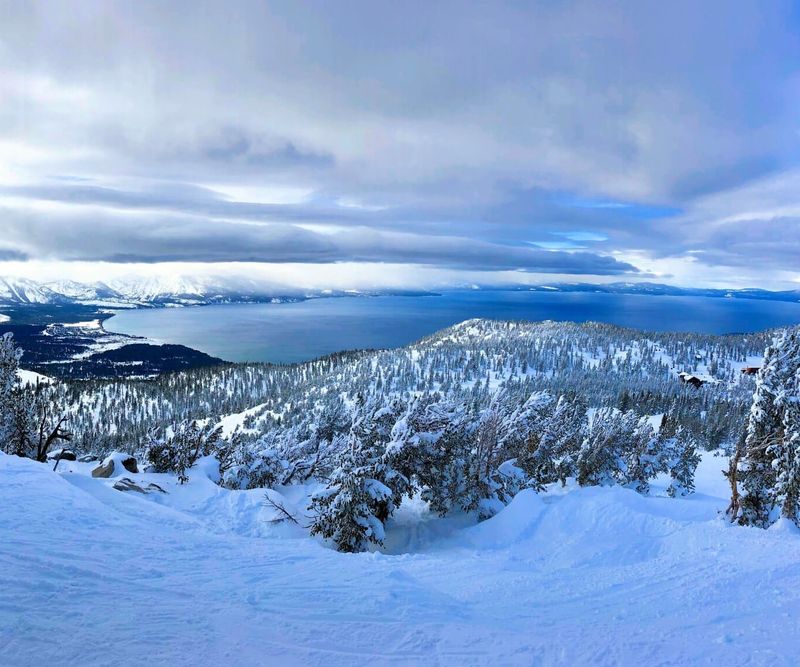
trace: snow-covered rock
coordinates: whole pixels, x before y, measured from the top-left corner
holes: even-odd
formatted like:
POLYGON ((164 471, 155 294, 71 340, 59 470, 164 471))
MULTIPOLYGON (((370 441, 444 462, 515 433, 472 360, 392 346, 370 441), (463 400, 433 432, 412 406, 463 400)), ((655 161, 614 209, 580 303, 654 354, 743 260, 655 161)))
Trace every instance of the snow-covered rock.
POLYGON ((114 452, 107 456, 100 465, 93 469, 91 475, 96 478, 107 478, 116 476, 121 474, 125 471, 137 473, 138 469, 136 459, 131 455, 118 452, 114 452))

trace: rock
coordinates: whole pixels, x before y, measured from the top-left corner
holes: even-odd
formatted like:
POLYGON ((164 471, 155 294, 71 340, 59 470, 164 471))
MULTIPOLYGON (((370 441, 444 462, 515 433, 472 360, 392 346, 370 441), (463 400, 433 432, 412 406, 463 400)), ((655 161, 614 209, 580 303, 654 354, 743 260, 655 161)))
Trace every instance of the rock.
POLYGON ((89 462, 93 462, 99 460, 97 456, 91 454, 87 454, 78 458, 78 462, 86 463, 89 462))
POLYGON ((122 478, 113 485, 114 489, 122 491, 134 491, 139 493, 146 494, 147 491, 128 478, 122 478))
POLYGON ((137 463, 135 458, 127 454, 123 454, 118 452, 114 452, 105 459, 101 465, 92 470, 92 477, 99 478, 108 478, 121 473, 123 468, 129 472, 134 473, 138 473, 137 463))
POLYGON ((155 492, 168 493, 155 483, 150 483, 144 488, 135 483, 134 481, 124 476, 113 485, 114 489, 127 492, 128 491, 132 491, 144 494, 155 492))
POLYGON ((114 460, 110 460, 97 467, 92 470, 92 477, 97 478, 106 478, 111 477, 114 471, 114 460))
POLYGON ((56 450, 48 454, 48 460, 54 460, 59 459, 66 461, 77 461, 77 456, 73 451, 69 450, 56 450))

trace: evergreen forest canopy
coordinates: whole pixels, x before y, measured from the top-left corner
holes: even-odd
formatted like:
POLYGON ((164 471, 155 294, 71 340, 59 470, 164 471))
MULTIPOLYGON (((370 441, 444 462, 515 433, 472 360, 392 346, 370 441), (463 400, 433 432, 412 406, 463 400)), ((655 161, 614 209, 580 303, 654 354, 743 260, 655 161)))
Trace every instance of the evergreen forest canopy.
POLYGON ((798 363, 797 330, 731 336, 640 332, 603 324, 540 323, 470 320, 397 350, 348 352, 297 365, 244 364, 167 374, 151 381, 67 382, 21 386, 14 375, 19 356, 10 337, 3 339, 0 436, 7 452, 45 460, 48 451, 67 440, 74 452, 101 457, 116 450, 132 453, 155 471, 176 473, 181 480, 200 455, 214 455, 220 461, 221 483, 231 488, 258 488, 294 484, 309 485, 310 530, 348 552, 383 542, 383 526, 405 497, 418 494, 439 514, 462 511, 490 517, 522 488, 544 489, 548 484, 624 485, 646 494, 655 475, 670 475, 669 495, 690 494, 699 450, 722 449, 733 458, 728 474, 732 485, 731 519, 767 527, 780 513, 796 521, 798 496, 797 430, 798 363), (760 364, 766 348, 766 361, 756 377, 741 370, 760 364))

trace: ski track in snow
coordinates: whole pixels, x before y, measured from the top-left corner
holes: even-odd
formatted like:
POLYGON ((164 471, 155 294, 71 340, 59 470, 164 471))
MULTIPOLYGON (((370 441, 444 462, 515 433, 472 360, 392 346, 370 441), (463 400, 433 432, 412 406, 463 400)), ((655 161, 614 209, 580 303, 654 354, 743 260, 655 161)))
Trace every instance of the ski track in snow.
MULTIPOLYGON (((290 525, 269 524, 262 491, 233 492, 219 488, 196 471, 184 488, 165 475, 125 475, 137 480, 155 480, 170 493, 145 496, 112 490, 113 480, 93 479, 86 474, 92 465, 62 462, 63 472, 53 474, 49 466, 0 454, 0 664, 9 667, 35 665, 451 665, 793 665, 800 649, 800 538, 797 534, 727 526, 715 513, 725 506, 726 482, 719 473, 727 460, 706 455, 698 473, 698 494, 688 499, 646 498, 623 488, 555 489, 545 495, 523 492, 497 517, 468 529, 433 520, 417 533, 419 553, 391 554, 337 554, 290 525)), ((393 535, 397 544, 404 544, 400 519, 393 535)))

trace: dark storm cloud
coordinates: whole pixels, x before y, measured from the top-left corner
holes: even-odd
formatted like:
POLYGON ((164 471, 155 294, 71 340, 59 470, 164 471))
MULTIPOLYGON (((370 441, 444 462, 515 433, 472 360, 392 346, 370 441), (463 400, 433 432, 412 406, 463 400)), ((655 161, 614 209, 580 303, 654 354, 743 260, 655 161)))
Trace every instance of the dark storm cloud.
POLYGON ((652 2, 426 3, 343 2, 332 5, 289 2, 58 2, 5 3, 0 35, 0 195, 10 217, 0 223, 11 232, 12 219, 28 219, 35 233, 15 241, 31 257, 221 261, 410 261, 482 271, 504 268, 605 274, 632 270, 613 253, 654 259, 691 257, 712 267, 759 263, 766 279, 773 268, 796 269, 788 251, 773 242, 797 228, 794 216, 768 213, 793 201, 789 189, 768 202, 751 186, 789 173, 797 166, 798 18, 791 2, 652 2), (724 194, 745 188, 742 207, 755 209, 747 227, 717 223, 728 212, 724 194), (307 192, 304 196, 249 199, 258 190, 307 192), (584 248, 587 254, 538 251, 530 246, 584 248), (299 224, 331 225, 325 234, 300 228, 299 224), (576 232, 595 235, 578 240, 564 236, 576 232), (81 231, 92 228, 93 249, 81 231))

